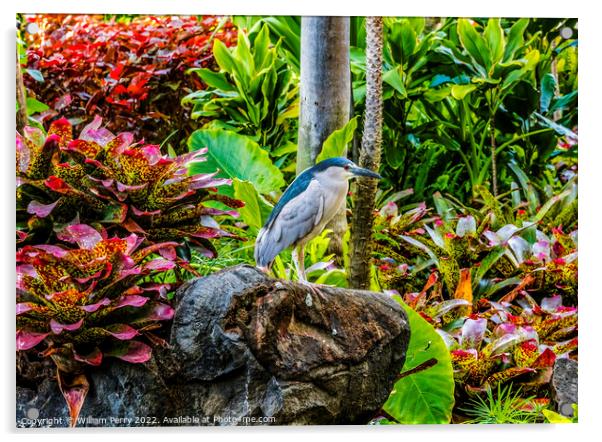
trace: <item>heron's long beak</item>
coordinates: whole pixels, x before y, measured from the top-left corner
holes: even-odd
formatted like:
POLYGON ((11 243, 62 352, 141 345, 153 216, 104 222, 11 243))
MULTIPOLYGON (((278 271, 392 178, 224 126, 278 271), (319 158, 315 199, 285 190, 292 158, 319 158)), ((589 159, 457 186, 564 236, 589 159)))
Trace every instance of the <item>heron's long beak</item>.
POLYGON ((368 169, 357 167, 352 167, 351 172, 356 176, 363 176, 378 179, 382 179, 382 176, 377 173, 372 171, 368 169))

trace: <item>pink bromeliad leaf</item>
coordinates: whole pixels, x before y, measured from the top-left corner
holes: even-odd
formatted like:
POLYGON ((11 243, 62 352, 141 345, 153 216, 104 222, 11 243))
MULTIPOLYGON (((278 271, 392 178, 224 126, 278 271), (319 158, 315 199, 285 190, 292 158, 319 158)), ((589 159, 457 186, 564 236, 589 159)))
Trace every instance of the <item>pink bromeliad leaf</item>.
POLYGON ((89 313, 92 313, 96 311, 100 308, 108 305, 111 303, 110 299, 106 298, 104 298, 97 303, 80 306, 79 307, 79 308, 89 313))
POLYGON ((116 324, 106 327, 107 332, 117 339, 122 340, 129 340, 139 335, 139 332, 131 326, 124 324, 116 324))
POLYGON ((73 225, 70 225, 66 227, 57 234, 57 238, 63 241, 79 244, 77 245, 84 249, 90 250, 103 239, 101 234, 97 230, 86 224, 77 224, 73 225))
POLYGON ((68 254, 68 251, 64 249, 61 247, 53 245, 44 244, 42 245, 36 245, 35 248, 38 249, 42 250, 50 254, 55 257, 60 258, 61 258, 68 254))
POLYGON ((50 327, 53 333, 56 334, 60 334, 63 330, 72 331, 79 329, 83 324, 84 319, 83 318, 78 321, 72 324, 62 324, 53 319, 50 320, 50 327))
POLYGON ((165 320, 169 320, 173 318, 175 312, 173 308, 167 304, 157 303, 152 311, 149 316, 144 319, 161 321, 165 320))
POLYGON ((135 307, 140 307, 146 304, 146 302, 150 299, 144 296, 134 295, 128 295, 130 296, 125 296, 121 298, 115 306, 115 308, 119 308, 128 306, 135 307))
POLYGON ((139 341, 130 341, 121 345, 117 346, 112 350, 106 353, 107 356, 116 357, 130 363, 142 363, 146 362, 151 358, 152 352, 151 347, 139 341))
POLYGON ((158 259, 160 258, 147 262, 144 266, 144 270, 156 271, 160 271, 160 272, 169 270, 175 268, 175 263, 171 261, 164 259, 158 259))
POLYGON ((30 202, 27 208, 27 213, 35 215, 41 218, 44 218, 48 216, 59 202, 59 199, 53 203, 45 205, 35 200, 30 202))
POLYGON ((49 333, 42 333, 24 330, 17 330, 16 335, 16 350, 29 350, 37 345, 49 335, 49 333))
POLYGON ((16 306, 16 315, 19 315, 25 313, 33 309, 34 304, 32 303, 27 302, 23 302, 21 303, 17 303, 16 306))

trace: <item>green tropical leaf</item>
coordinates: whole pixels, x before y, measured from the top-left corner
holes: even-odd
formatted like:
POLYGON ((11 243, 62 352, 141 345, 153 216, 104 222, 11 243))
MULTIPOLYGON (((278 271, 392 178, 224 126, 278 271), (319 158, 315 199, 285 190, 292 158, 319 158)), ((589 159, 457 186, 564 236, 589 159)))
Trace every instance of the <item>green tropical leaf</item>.
POLYGON ((45 104, 32 97, 27 97, 26 101, 27 115, 29 116, 34 114, 43 112, 49 109, 49 107, 45 104))
POLYGON ((348 143, 352 141, 355 131, 357 128, 357 122, 358 118, 357 116, 348 121, 348 122, 343 128, 336 130, 325 140, 320 153, 316 159, 316 163, 328 158, 344 156, 344 153, 348 143))
POLYGON ((505 43, 503 30, 500 24, 500 18, 490 18, 484 31, 484 35, 491 53, 491 58, 492 64, 498 63, 502 58, 504 54, 505 43))
POLYGON ((459 37, 463 46, 474 60, 477 63, 483 67, 488 71, 491 65, 491 54, 484 39, 473 27, 469 20, 465 19, 459 19, 457 27, 459 37))
POLYGON ((548 110, 551 102, 554 96, 556 89, 556 81, 555 77, 551 73, 547 73, 542 77, 540 88, 541 88, 540 103, 540 112, 545 114, 548 110))
POLYGON ((234 198, 245 202, 245 206, 237 209, 243 221, 248 225, 257 229, 260 229, 269 216, 272 209, 272 206, 258 193, 253 184, 247 181, 241 181, 238 179, 234 179, 232 183, 234 191, 234 198))
POLYGON ((403 83, 403 78, 401 70, 402 66, 400 65, 384 73, 382 78, 383 82, 389 85, 395 89, 395 90, 401 94, 401 98, 407 98, 407 92, 405 87, 403 83))
POLYGON ((225 74, 220 72, 215 72, 209 69, 205 68, 198 68, 191 70, 191 71, 196 73, 208 86, 226 91, 235 91, 235 88, 228 81, 225 74))
POLYGON ((214 41, 213 54, 215 59, 219 67, 224 71, 230 74, 234 73, 236 69, 235 64, 235 60, 226 46, 221 40, 217 39, 214 41))
POLYGON ((248 137, 234 132, 220 129, 201 129, 194 132, 188 140, 188 146, 191 152, 206 147, 209 149, 206 157, 207 161, 193 163, 189 169, 189 174, 212 173, 219 169, 219 176, 227 178, 235 178, 252 183, 259 193, 266 194, 281 189, 285 183, 282 173, 271 161, 267 152, 248 137))
POLYGON ((454 380, 450 354, 443 340, 432 325, 404 303, 399 297, 393 296, 405 310, 409 320, 411 336, 402 373, 412 369, 432 358, 437 361, 434 366, 402 378, 396 382, 394 389, 383 408, 389 414, 402 424, 441 424, 450 422, 454 403, 454 380))
POLYGON ((453 85, 451 89, 451 94, 456 100, 460 100, 464 99, 465 96, 476 89, 477 89, 477 86, 473 84, 470 84, 466 85, 453 85))
POLYGON ((508 34, 507 42, 505 47, 503 61, 506 62, 510 61, 514 56, 515 52, 524 44, 523 34, 530 20, 526 18, 521 18, 512 26, 508 34))

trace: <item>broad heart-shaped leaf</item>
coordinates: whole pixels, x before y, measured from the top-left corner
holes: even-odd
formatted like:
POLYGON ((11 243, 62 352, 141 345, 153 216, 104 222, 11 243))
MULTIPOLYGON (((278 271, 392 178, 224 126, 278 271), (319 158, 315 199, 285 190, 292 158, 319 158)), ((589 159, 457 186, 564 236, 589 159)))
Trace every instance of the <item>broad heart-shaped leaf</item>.
POLYGON ((234 197, 237 199, 245 202, 245 206, 238 209, 238 211, 242 219, 247 225, 260 229, 269 216, 272 209, 272 206, 261 196, 250 182, 234 179, 232 183, 234 190, 234 197))
POLYGON ((357 121, 358 117, 356 116, 347 122, 347 123, 343 128, 333 131, 325 141, 323 145, 320 153, 316 159, 316 163, 324 160, 330 158, 343 156, 348 143, 352 141, 355 131, 357 128, 357 121))
POLYGON ((218 177, 237 179, 251 182, 259 193, 266 194, 281 189, 285 183, 282 173, 271 161, 266 151, 248 137, 234 132, 220 129, 201 129, 194 132, 188 140, 189 150, 194 151, 207 147, 208 151, 206 157, 207 161, 192 163, 189 168, 189 174, 212 173, 219 169, 218 177))
POLYGON ((403 307, 408 316, 411 335, 404 365, 402 372, 409 370, 434 357, 438 361, 434 366, 402 378, 396 382, 394 389, 383 408, 388 413, 402 424, 433 424, 450 423, 454 401, 454 380, 450 354, 443 340, 433 327, 415 311, 402 302, 398 296, 393 297, 403 307))

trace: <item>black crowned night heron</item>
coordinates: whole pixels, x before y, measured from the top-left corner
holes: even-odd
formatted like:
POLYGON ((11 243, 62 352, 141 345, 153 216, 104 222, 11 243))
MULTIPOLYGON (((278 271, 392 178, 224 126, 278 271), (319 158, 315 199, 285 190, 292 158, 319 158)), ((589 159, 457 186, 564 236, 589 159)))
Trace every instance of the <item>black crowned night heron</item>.
POLYGON ((307 282, 304 266, 304 250, 306 243, 321 233, 326 225, 345 204, 349 186, 348 179, 355 177, 366 177, 381 179, 380 175, 367 169, 361 168, 347 158, 338 157, 325 160, 303 171, 289 186, 273 209, 266 223, 259 233, 256 242, 254 255, 257 266, 265 270, 269 269, 276 256, 289 246, 293 246, 293 258, 300 282, 307 282))

